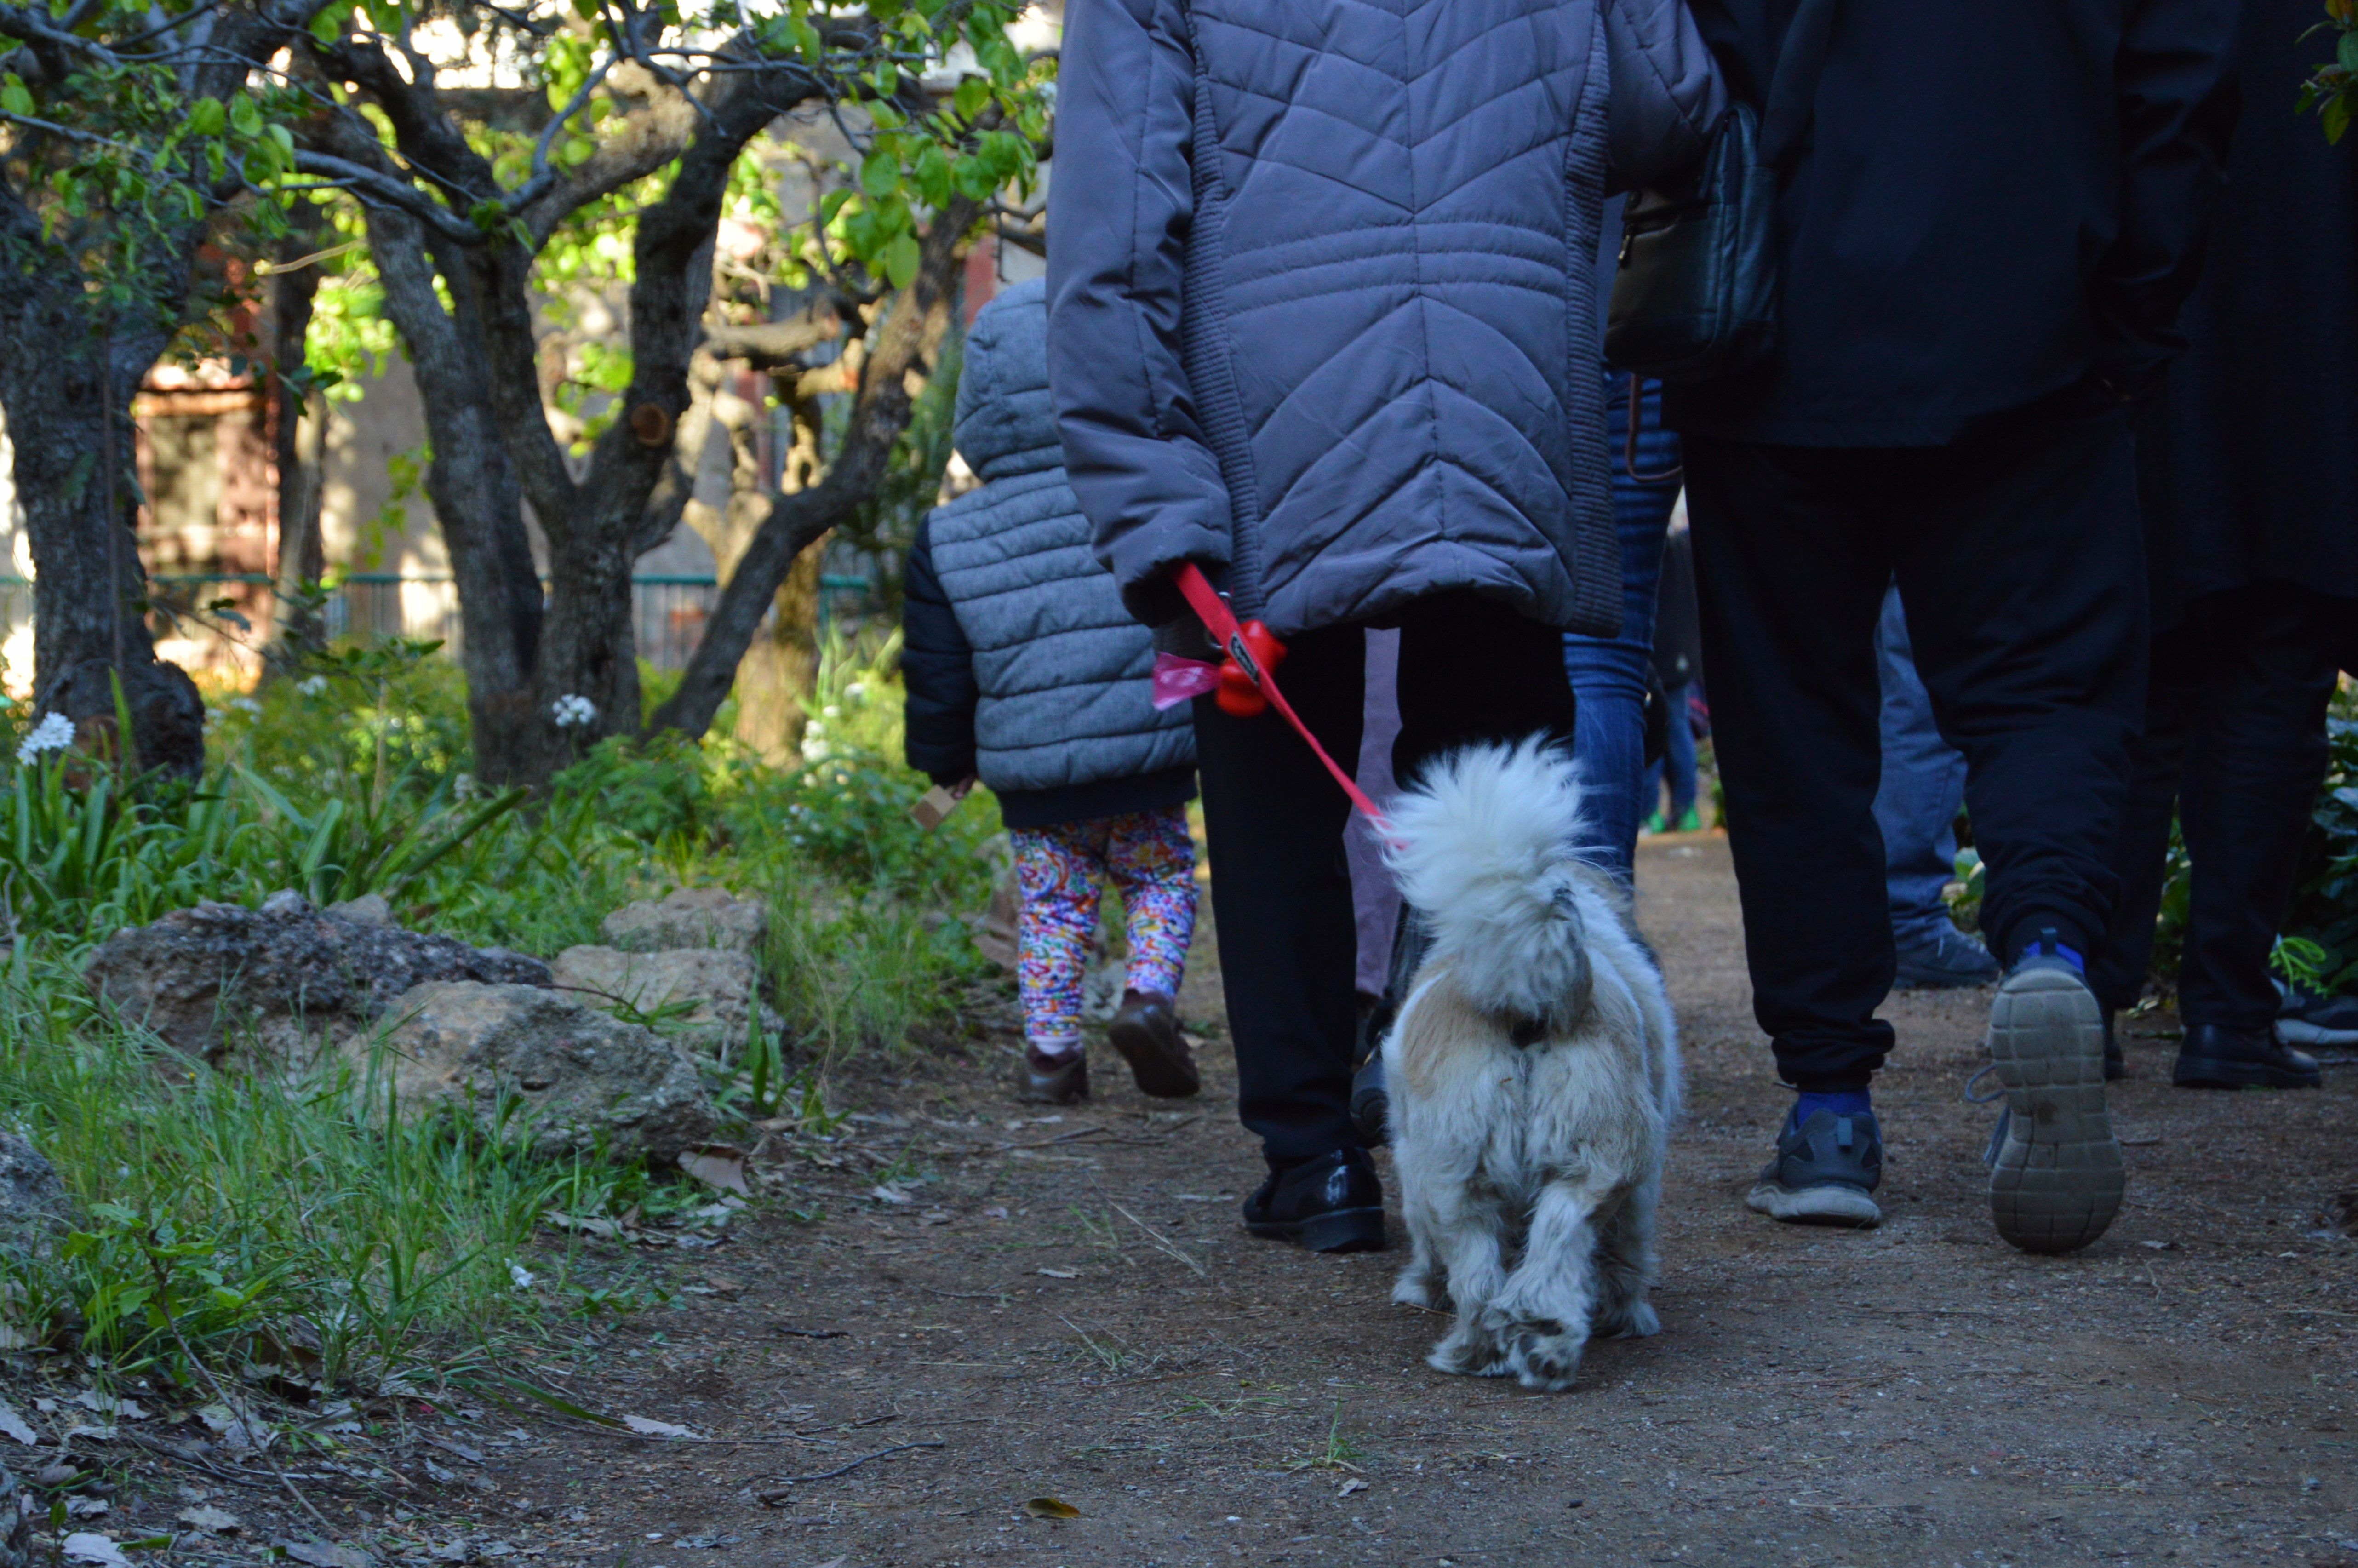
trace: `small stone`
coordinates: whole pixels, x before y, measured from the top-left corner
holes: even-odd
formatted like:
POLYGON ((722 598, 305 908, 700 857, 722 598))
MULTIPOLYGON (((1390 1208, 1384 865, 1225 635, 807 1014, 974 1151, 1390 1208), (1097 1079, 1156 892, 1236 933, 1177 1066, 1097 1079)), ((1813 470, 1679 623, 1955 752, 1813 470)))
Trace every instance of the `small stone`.
POLYGON ((738 897, 718 888, 680 889, 662 900, 639 900, 607 915, 600 928, 609 946, 643 953, 685 948, 720 948, 746 954, 757 952, 767 930, 767 903, 757 897, 738 897))

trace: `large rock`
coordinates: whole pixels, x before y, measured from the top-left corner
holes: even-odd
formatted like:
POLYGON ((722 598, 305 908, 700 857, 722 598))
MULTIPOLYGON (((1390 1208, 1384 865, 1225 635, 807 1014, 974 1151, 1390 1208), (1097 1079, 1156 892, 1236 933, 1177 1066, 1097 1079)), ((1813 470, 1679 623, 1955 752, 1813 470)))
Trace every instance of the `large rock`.
POLYGON ((72 1222, 75 1207, 51 1162, 23 1137, 0 1130, 0 1251, 19 1257, 46 1251, 50 1241, 72 1222))
MULTIPOLYGON (((759 1004, 759 969, 750 954, 719 948, 684 948, 638 954, 606 946, 582 946, 565 949, 552 964, 553 985, 590 994, 593 999, 622 1002, 645 1015, 676 1004, 689 1004, 691 1010, 677 1016, 682 1042, 708 1051, 727 1050, 746 1038, 750 1008, 759 1004)), ((764 1007, 763 1026, 773 1039, 778 1038, 781 1022, 764 1007)))
POLYGON ((536 959, 316 909, 294 892, 281 891, 256 910, 210 902, 168 914, 150 925, 120 931, 97 947, 84 965, 85 979, 128 1020, 145 1022, 183 1051, 218 1056, 232 1044, 254 1043, 280 1052, 310 1041, 344 1039, 384 1015, 395 998, 423 983, 445 979, 546 987, 551 979, 547 966, 536 959))
POLYGON ((639 900, 608 914, 600 928, 608 945, 615 948, 644 953, 686 948, 719 948, 741 953, 757 953, 767 928, 767 903, 758 897, 740 898, 717 888, 679 889, 662 900, 639 900))
MULTIPOLYGON (((644 1026, 624 1023, 574 995, 529 986, 444 982, 423 985, 396 1000, 386 1016, 381 1061, 390 1070, 400 1103, 414 1108, 446 1103, 464 1104, 487 1132, 525 1136, 535 1152, 548 1159, 602 1152, 619 1161, 644 1156, 663 1163, 712 1140, 718 1119, 691 1060, 644 1026), (514 1103, 503 1127, 499 1114, 503 1098, 514 1103)), ((358 1055, 369 1051, 368 1041, 348 1047, 358 1055)))

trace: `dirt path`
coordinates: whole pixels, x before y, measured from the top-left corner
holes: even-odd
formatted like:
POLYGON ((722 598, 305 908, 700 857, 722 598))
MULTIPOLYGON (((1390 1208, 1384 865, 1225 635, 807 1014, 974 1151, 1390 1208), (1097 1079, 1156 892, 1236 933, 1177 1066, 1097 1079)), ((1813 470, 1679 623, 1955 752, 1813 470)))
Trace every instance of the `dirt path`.
MULTIPOLYGON (((820 1222, 759 1217, 723 1248, 680 1260, 675 1278, 706 1292, 606 1332, 567 1386, 582 1403, 767 1444, 640 1443, 546 1428, 490 1457, 472 1528, 419 1518, 401 1533, 465 1534, 603 1568, 961 1564, 1006 1559, 1056 1564, 1698 1563, 1972 1564, 2150 1562, 2358 1565, 2358 1244, 2326 1227, 2332 1195, 2352 1185, 2358 1069, 2333 1070, 2319 1095, 2193 1096, 2167 1087, 2169 1041, 2131 1036, 2132 1079, 2115 1098, 2132 1173, 2129 1207, 2098 1247, 2061 1261, 2022 1257, 1994 1239, 1982 1198, 1988 1111, 1962 1103, 1987 999, 1903 996, 1890 1007, 1902 1044, 1877 1096, 1890 1140, 1885 1227, 1869 1235, 1782 1229, 1741 1211, 1739 1198, 1786 1104, 1750 1017, 1725 843, 1659 840, 1641 853, 1642 918, 1663 953, 1688 1042, 1691 1113, 1672 1152, 1658 1339, 1594 1348, 1575 1392, 1552 1398, 1429 1372, 1420 1360, 1441 1322, 1385 1303, 1398 1254, 1326 1260, 1244 1237, 1234 1206, 1260 1173, 1233 1114, 1231 1064, 1217 1044, 1200 1114, 1149 1103, 1105 1073, 1093 1107, 1038 1119, 997 1093, 1001 1046, 853 1089, 881 1115, 782 1173, 820 1222), (1027 1517, 1023 1501, 1048 1496, 1079 1510, 1070 1520, 1027 1517), (784 1485, 905 1443, 838 1477, 784 1485), (869 1195, 884 1175, 907 1203, 869 1195)), ((1217 991, 1202 972, 1186 1010, 1209 1022, 1217 991)))

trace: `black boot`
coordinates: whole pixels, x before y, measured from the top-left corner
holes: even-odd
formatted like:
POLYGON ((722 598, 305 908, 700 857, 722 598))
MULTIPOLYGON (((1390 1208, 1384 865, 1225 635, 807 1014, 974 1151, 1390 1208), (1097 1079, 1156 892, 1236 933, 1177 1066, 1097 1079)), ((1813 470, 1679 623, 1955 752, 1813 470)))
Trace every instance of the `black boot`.
POLYGON ((1312 1158, 1273 1172, 1256 1193, 1245 1202, 1242 1212, 1247 1229, 1254 1236, 1291 1241, 1317 1252, 1348 1252, 1382 1249, 1386 1241, 1382 1191, 1372 1160, 1365 1149, 1344 1149, 1312 1158))
POLYGON ((2321 1071, 2314 1056, 2278 1042, 2269 1026, 2241 1030, 2204 1023, 2189 1023, 2172 1076, 2176 1087, 2203 1088, 2238 1088, 2251 1087, 2298 1088, 2321 1087, 2321 1071))
POLYGON ((2124 1050, 2117 1038, 2115 1028, 2115 1011, 2107 1007, 2103 1012, 2104 1036, 2104 1076, 2107 1081, 2123 1079, 2127 1076, 2124 1050))

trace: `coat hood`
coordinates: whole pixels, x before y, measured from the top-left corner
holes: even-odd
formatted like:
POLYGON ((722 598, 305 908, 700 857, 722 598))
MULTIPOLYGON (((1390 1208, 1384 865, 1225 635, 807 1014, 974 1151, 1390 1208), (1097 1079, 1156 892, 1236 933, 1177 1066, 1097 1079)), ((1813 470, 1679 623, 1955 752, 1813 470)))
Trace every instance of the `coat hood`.
POLYGON ((1050 395, 1047 360, 1047 318, 1044 280, 1034 279, 1016 285, 985 304, 968 332, 955 412, 955 445, 971 470, 985 481, 1034 472, 1063 464, 1060 437, 1050 395))

